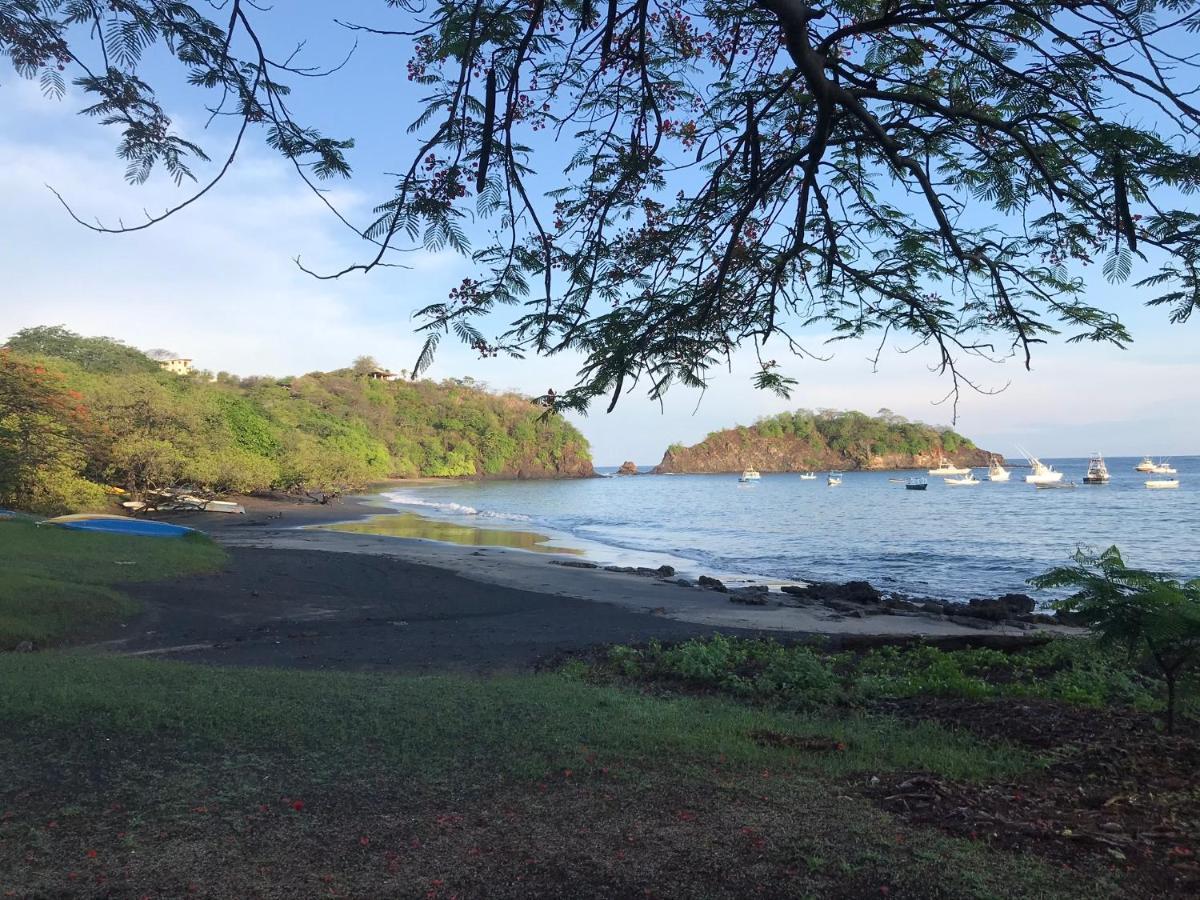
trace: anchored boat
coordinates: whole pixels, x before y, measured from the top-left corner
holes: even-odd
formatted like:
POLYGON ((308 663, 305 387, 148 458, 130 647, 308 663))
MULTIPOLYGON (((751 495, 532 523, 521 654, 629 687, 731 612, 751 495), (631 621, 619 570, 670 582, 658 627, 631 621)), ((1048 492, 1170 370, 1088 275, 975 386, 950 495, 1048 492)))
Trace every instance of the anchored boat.
POLYGON ((1177 479, 1153 479, 1145 481, 1146 488, 1151 489, 1177 489, 1180 485, 1180 481, 1177 479))
POLYGON ((817 477, 815 472, 805 472, 800 474, 800 480, 816 480, 817 477))
POLYGON ((1011 472, 1003 467, 1001 459, 993 455, 990 459, 987 480, 994 482, 1006 482, 1010 480, 1011 472))
POLYGON ((1135 467, 1135 471, 1139 472, 1148 473, 1154 472, 1156 465, 1151 458, 1147 456, 1142 459, 1135 467))
POLYGON ((1050 484, 1060 482, 1063 477, 1063 473, 1055 470, 1050 466, 1043 463, 1036 457, 1026 453, 1032 472, 1024 477, 1026 482, 1037 485, 1050 484))
POLYGON ((739 478, 739 482, 743 483, 760 481, 761 477, 759 472, 752 468, 745 469, 739 478))
POLYGON ((827 486, 837 486, 842 484, 843 474, 840 472, 831 471, 827 477, 827 486))
POLYGON ((928 470, 928 474, 932 476, 958 476, 965 475, 970 473, 970 468, 956 467, 943 457, 938 462, 937 467, 928 470))
POLYGON ((950 477, 944 478, 944 482, 950 486, 966 486, 977 485, 983 483, 977 479, 971 471, 967 470, 966 474, 961 477, 950 477))
POLYGON ((1095 452, 1090 458, 1087 472, 1083 480, 1084 484, 1106 484, 1110 481, 1111 477, 1104 460, 1099 452, 1095 452))
POLYGON ((905 489, 915 491, 925 491, 928 487, 928 479, 921 477, 914 477, 908 479, 905 484, 905 489))

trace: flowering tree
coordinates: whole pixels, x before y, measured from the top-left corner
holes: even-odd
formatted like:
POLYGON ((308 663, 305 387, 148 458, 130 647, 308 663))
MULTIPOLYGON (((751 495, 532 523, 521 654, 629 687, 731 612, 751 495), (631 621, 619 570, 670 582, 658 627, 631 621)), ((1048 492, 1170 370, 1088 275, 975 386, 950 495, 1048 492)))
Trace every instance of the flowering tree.
MULTIPOLYGON (((580 351, 586 359, 576 386, 546 398, 555 407, 582 408, 603 394, 611 404, 639 381, 657 398, 673 383, 702 385, 708 369, 747 343, 759 351, 758 387, 785 392, 791 382, 763 345, 806 354, 799 332, 817 324, 840 338, 902 334, 930 346, 957 389, 963 356, 1015 353, 1024 358, 1050 334, 1122 344, 1130 338, 1116 314, 1087 302, 1080 269, 1096 258, 1111 281, 1129 280, 1137 263, 1148 300, 1182 323, 1200 303, 1200 216, 1185 201, 1200 183, 1196 63, 1187 48, 1200 26, 1196 0, 836 0, 822 5, 785 0, 383 0, 379 23, 337 23, 372 39, 397 41, 411 54, 407 76, 424 94, 424 108, 397 162, 394 189, 359 233, 368 244, 364 259, 322 278, 389 265, 404 248, 452 248, 471 255, 478 270, 448 297, 419 311, 428 339, 416 371, 427 365, 441 335, 453 334, 485 355, 580 351), (470 244, 465 223, 473 215, 492 226, 470 244), (484 332, 502 305, 513 307, 507 325, 484 332)), ((213 93, 213 109, 240 122, 236 139, 199 197, 232 166, 248 133, 260 130, 306 181, 348 175, 350 139, 330 137, 292 117, 287 81, 315 74, 269 46, 269 12, 245 0, 204 5, 174 0, 0 0, 0 52, 52 94, 64 92, 66 71, 93 101, 85 111, 123 132, 119 147, 131 181, 144 181, 158 164, 177 180, 189 179, 202 148, 174 130, 139 66, 144 49, 160 43, 185 66, 189 82, 213 93)))
POLYGON ((88 420, 88 413, 80 393, 66 387, 60 374, 50 372, 37 362, 16 356, 6 348, 0 348, 0 505, 31 506, 50 488, 57 488, 74 479, 74 474, 83 464, 80 435, 88 420))

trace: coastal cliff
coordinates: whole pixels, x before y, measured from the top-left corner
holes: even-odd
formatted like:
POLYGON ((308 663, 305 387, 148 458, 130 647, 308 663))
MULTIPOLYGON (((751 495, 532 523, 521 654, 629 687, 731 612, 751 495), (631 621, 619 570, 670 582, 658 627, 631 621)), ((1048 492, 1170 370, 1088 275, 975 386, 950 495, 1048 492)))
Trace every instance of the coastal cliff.
POLYGON ((960 466, 987 466, 991 454, 952 430, 908 421, 883 410, 876 417, 853 411, 796 411, 763 419, 751 426, 738 426, 709 434, 703 441, 693 446, 671 445, 654 471, 658 473, 728 473, 751 467, 767 472, 791 472, 823 469, 878 470, 934 467, 942 458, 960 466))

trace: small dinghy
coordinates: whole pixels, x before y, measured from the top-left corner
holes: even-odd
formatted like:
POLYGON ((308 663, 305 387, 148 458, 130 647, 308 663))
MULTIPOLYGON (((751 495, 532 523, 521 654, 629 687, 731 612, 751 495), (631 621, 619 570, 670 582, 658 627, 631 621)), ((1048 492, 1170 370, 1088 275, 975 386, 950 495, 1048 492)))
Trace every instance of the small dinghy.
POLYGON ((1179 487, 1180 483, 1179 479, 1152 479, 1144 482, 1147 489, 1175 489, 1179 487))
POLYGON ((805 472, 800 475, 800 480, 816 480, 817 476, 814 472, 805 472))
POLYGON ((827 486, 838 486, 842 484, 843 476, 841 472, 835 471, 831 471, 827 476, 827 486))
POLYGON ((184 526, 144 519, 138 519, 122 516, 95 514, 71 514, 45 520, 39 524, 56 526, 70 529, 140 536, 165 537, 181 537, 187 534, 196 533, 194 529, 184 526))

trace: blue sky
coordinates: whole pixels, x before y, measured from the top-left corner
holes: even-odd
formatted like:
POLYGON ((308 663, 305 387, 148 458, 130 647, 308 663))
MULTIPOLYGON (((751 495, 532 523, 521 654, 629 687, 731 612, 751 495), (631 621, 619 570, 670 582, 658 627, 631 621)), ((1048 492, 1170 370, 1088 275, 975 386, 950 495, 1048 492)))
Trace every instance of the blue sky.
MULTIPOLYGON (((59 103, 42 99, 36 85, 2 72, 0 76, 0 191, 7 207, 0 256, 6 282, 0 309, 0 339, 22 326, 62 323, 82 333, 115 335, 143 348, 165 347, 194 358, 201 367, 247 374, 287 374, 343 366, 360 353, 372 354, 393 368, 409 367, 421 342, 412 332, 411 312, 439 298, 473 270, 469 261, 449 253, 410 253, 408 270, 382 270, 337 281, 317 281, 297 270, 293 258, 326 270, 361 260, 364 248, 269 151, 254 144, 229 179, 204 201, 153 229, 125 236, 96 235, 71 222, 44 185, 52 184, 84 215, 129 222, 178 200, 183 193, 161 174, 143 187, 128 187, 112 151, 117 136, 76 115, 78 95, 59 103)), ((1145 309, 1136 288, 1106 284, 1097 266, 1087 273, 1091 301, 1119 312, 1137 338, 1131 349, 1053 344, 1038 350, 1030 373, 1013 361, 998 366, 980 360, 968 366, 970 376, 997 395, 962 395, 957 428, 990 449, 1015 456, 1018 443, 1044 455, 1200 453, 1200 368, 1194 348, 1197 323, 1170 327, 1162 311, 1145 309)), ((936 402, 950 389, 948 381, 926 369, 932 357, 893 341, 873 372, 873 345, 840 344, 821 349, 825 334, 807 334, 809 345, 834 357, 827 362, 778 358, 800 385, 789 402, 752 389, 750 357, 735 358, 731 372, 717 372, 705 394, 680 390, 669 394, 664 408, 632 393, 608 416, 600 409, 576 421, 592 443, 597 463, 656 462, 671 441, 695 442, 711 431, 795 406, 891 410, 914 419, 948 425, 952 410, 936 402)), ((364 37, 347 67, 333 78, 296 84, 300 114, 330 135, 355 137, 354 180, 330 184, 332 199, 362 223, 391 180, 381 173, 397 168, 414 147, 407 130, 421 95, 405 77, 406 49, 399 43, 364 37)), ((547 360, 482 360, 446 341, 430 377, 470 375, 493 386, 534 394, 571 385, 579 361, 564 355, 547 360)), ((316 62, 338 61, 355 41, 341 29, 314 28, 330 16, 328 3, 292 3, 277 7, 269 37, 288 50, 293 37, 310 36, 306 57, 316 62)), ((218 158, 228 136, 204 131, 200 96, 185 91, 164 94, 179 125, 218 158)), ((338 2, 337 16, 395 28, 378 0, 338 2)))

